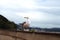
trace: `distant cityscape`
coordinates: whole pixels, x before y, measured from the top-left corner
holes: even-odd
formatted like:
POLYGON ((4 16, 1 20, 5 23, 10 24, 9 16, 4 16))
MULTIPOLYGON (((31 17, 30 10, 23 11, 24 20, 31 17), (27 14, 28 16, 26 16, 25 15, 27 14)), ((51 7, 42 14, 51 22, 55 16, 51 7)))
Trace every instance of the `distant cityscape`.
POLYGON ((60 28, 43 28, 31 27, 27 24, 26 25, 26 21, 25 23, 21 23, 17 25, 17 31, 25 31, 36 32, 60 32, 60 28))

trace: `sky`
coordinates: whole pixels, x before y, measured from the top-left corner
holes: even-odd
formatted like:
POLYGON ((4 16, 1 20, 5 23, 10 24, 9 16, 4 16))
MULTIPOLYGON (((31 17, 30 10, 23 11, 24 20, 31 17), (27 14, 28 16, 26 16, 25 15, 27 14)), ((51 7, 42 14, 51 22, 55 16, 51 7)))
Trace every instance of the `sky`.
POLYGON ((46 28, 60 28, 60 0, 0 0, 0 14, 4 16, 11 21, 12 21, 18 24, 19 23, 21 23, 25 21, 26 19, 23 18, 25 17, 29 17, 29 22, 31 27, 35 27, 46 28))

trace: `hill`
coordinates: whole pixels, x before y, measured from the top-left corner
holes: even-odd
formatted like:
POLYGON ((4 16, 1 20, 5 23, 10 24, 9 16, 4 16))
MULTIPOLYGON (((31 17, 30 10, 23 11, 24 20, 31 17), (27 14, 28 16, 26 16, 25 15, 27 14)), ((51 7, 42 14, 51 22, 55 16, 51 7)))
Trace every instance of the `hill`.
POLYGON ((10 21, 6 18, 4 16, 0 15, 0 29, 16 29, 16 24, 15 23, 10 21))

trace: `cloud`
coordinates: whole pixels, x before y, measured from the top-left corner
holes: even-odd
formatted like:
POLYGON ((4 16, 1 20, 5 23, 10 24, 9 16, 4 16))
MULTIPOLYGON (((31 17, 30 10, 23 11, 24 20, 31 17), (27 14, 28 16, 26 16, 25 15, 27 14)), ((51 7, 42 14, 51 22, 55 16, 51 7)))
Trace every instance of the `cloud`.
POLYGON ((40 6, 50 6, 48 7, 54 6, 52 7, 57 6, 55 7, 59 6, 60 8, 60 0, 43 0, 39 1, 41 0, 35 0, 37 1, 37 5, 40 6))
POLYGON ((20 16, 28 16, 32 18, 31 21, 31 25, 34 26, 34 25, 40 27, 49 27, 47 28, 52 27, 60 27, 60 0, 0 0, 0 14, 1 14, 8 18, 8 19, 17 23, 23 22, 24 20, 24 18, 20 16))
POLYGON ((0 4, 1 6, 5 6, 6 9, 6 7, 9 8, 33 8, 34 7, 33 3, 34 5, 34 1, 32 0, 0 0, 0 4))

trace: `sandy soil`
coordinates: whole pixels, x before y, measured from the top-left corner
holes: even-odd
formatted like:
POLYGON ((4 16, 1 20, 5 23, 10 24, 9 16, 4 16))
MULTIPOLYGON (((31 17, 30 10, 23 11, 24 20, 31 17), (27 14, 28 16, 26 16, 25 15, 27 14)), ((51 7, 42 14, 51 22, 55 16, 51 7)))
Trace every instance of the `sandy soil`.
POLYGON ((0 40, 15 40, 15 39, 9 36, 1 35, 0 36, 0 40))
POLYGON ((33 33, 21 32, 16 32, 18 33, 9 31, 0 30, 0 40, 60 40, 60 34, 57 35, 56 33, 56 35, 52 34, 47 34, 43 33, 45 34, 37 33, 33 33))

